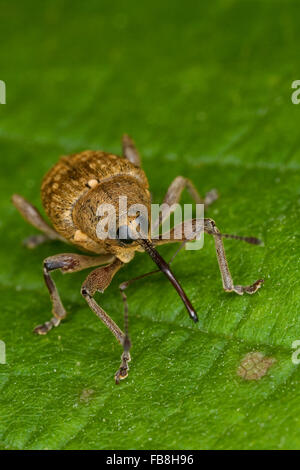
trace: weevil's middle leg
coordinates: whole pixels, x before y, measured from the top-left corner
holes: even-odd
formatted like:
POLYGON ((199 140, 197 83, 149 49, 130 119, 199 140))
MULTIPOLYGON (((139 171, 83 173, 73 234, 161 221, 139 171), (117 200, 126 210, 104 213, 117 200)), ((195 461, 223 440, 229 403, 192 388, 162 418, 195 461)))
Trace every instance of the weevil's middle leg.
MULTIPOLYGON (((124 292, 130 285, 136 281, 144 278, 154 274, 161 273, 161 269, 157 269, 143 274, 136 277, 123 282, 119 285, 119 287, 124 305, 124 314, 126 309, 128 313, 127 298, 124 292)), ((183 241, 180 246, 175 252, 168 263, 170 266, 174 259, 184 246, 186 242, 187 241, 183 241)))
POLYGON ((197 204, 204 204, 206 208, 212 204, 218 197, 217 190, 213 189, 206 194, 204 198, 200 196, 198 191, 190 179, 186 178, 182 176, 177 176, 173 181, 169 187, 165 196, 163 203, 164 204, 163 209, 158 218, 154 223, 153 228, 154 231, 174 212, 175 206, 180 200, 183 190, 186 188, 196 203, 197 204))
POLYGON ((82 270, 88 268, 111 262, 115 257, 110 255, 95 256, 95 257, 70 253, 66 253, 48 257, 44 261, 43 270, 45 282, 49 291, 53 307, 52 309, 53 317, 48 321, 43 324, 37 326, 34 330, 35 333, 43 335, 47 334, 53 327, 56 327, 60 324, 61 320, 65 318, 66 313, 55 284, 50 273, 55 270, 59 269, 63 273, 70 273, 82 270))
POLYGON ((201 204, 205 204, 207 207, 213 203, 218 197, 216 189, 212 189, 206 194, 204 198, 201 197, 198 191, 191 180, 185 177, 181 176, 177 176, 173 181, 169 187, 166 194, 163 202, 169 205, 179 202, 182 193, 185 187, 186 188, 196 203, 201 204))

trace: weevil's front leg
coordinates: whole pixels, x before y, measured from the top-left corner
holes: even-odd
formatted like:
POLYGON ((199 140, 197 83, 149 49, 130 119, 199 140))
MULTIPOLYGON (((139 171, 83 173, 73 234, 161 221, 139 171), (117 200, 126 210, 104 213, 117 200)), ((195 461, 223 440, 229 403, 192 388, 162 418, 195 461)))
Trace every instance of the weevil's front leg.
POLYGON ((121 363, 120 367, 115 376, 116 383, 118 384, 121 379, 127 377, 129 368, 127 363, 131 360, 130 356, 130 352, 131 344, 128 331, 128 306, 127 297, 124 291, 130 285, 134 282, 138 280, 146 277, 161 271, 159 270, 155 270, 131 279, 120 284, 119 287, 124 307, 124 330, 125 332, 123 342, 123 353, 121 359, 121 363))
POLYGON ((233 281, 228 265, 225 253, 223 242, 221 236, 219 236, 220 232, 216 226, 214 220, 206 218, 204 221, 204 231, 209 234, 213 235, 215 241, 215 245, 217 257, 223 283, 223 287, 226 292, 231 292, 233 291, 240 295, 243 295, 243 293, 253 294, 260 288, 264 280, 260 279, 248 286, 234 285, 233 281))
POLYGON ((124 134, 122 138, 122 148, 124 157, 126 158, 132 163, 136 166, 139 167, 141 166, 141 162, 139 153, 137 149, 136 148, 134 141, 126 134, 124 134))
POLYGON ((46 241, 53 240, 59 240, 68 243, 64 238, 60 235, 49 225, 45 221, 42 216, 39 212, 34 206, 21 196, 15 193, 12 197, 12 201, 15 206, 26 221, 42 232, 43 232, 43 235, 34 235, 25 239, 23 243, 29 248, 33 248, 42 243, 46 241))
POLYGON ((119 287, 124 307, 124 329, 125 333, 123 343, 123 349, 122 360, 120 368, 115 377, 117 383, 119 383, 120 379, 125 378, 128 374, 128 369, 129 369, 127 364, 130 360, 130 355, 129 351, 130 351, 131 344, 128 332, 128 306, 127 297, 125 291, 130 285, 136 281, 149 276, 157 273, 162 271, 158 270, 153 270, 155 271, 148 272, 137 277, 131 279, 120 284, 119 287), (125 375, 125 377, 122 376, 125 375))
POLYGON ((130 350, 131 346, 131 342, 129 337, 128 318, 128 308, 127 297, 124 291, 122 290, 121 285, 119 286, 124 306, 124 336, 122 344, 123 344, 123 352, 121 358, 121 363, 119 369, 115 375, 115 381, 118 385, 120 381, 128 376, 129 367, 127 363, 131 361, 130 350))
POLYGON ((53 317, 48 321, 41 325, 37 326, 34 330, 35 333, 43 335, 47 334, 53 327, 56 327, 60 324, 61 320, 65 318, 66 313, 55 284, 49 272, 59 269, 63 273, 69 273, 79 271, 91 267, 100 266, 98 265, 113 262, 114 256, 108 255, 95 256, 95 257, 70 253, 66 253, 48 257, 44 261, 43 270, 45 282, 50 294, 53 307, 52 311, 53 317))
POLYGON ((97 303, 93 298, 94 294, 98 291, 102 293, 110 284, 115 273, 120 269, 123 264, 120 260, 116 259, 113 263, 105 267, 99 268, 91 272, 83 284, 81 290, 83 296, 92 310, 110 330, 118 341, 123 347, 123 352, 121 358, 121 364, 119 370, 116 372, 115 377, 116 384, 119 384, 120 380, 127 377, 129 369, 128 363, 131 360, 129 352, 131 345, 128 335, 128 329, 125 323, 126 334, 125 335, 117 325, 97 303))
POLYGON ((210 191, 205 195, 204 199, 200 196, 198 191, 190 179, 186 178, 182 176, 177 176, 173 181, 169 187, 165 196, 163 203, 164 204, 162 212, 160 214, 159 218, 155 221, 153 229, 155 230, 170 216, 173 211, 174 213, 175 206, 180 200, 183 190, 186 188, 196 203, 197 204, 204 204, 206 208, 213 203, 218 197, 217 191, 214 189, 210 191))
MULTIPOLYGON (((206 218, 200 225, 200 230, 204 230, 207 233, 213 235, 215 242, 216 252, 224 289, 227 293, 233 291, 240 295, 244 293, 253 294, 259 289, 264 281, 262 278, 252 284, 247 286, 234 285, 227 261, 221 234, 212 219, 206 218)), ((192 241, 197 235, 197 227, 196 229, 197 218, 184 222, 179 226, 175 227, 167 234, 162 234, 159 239, 153 241, 155 245, 160 245, 168 243, 181 241, 177 237, 178 233, 182 233, 182 241, 192 241)), ((259 241, 253 237, 235 237, 240 238, 251 243, 258 244, 259 241)), ((230 235, 223 235, 226 237, 230 237, 230 235)))
MULTIPOLYGON (((145 273, 141 275, 121 283, 119 286, 120 291, 123 302, 124 308, 124 325, 125 337, 123 343, 123 347, 124 351, 122 357, 122 362, 119 370, 116 375, 116 381, 118 384, 121 377, 128 369, 127 363, 130 359, 129 351, 131 346, 131 344, 128 332, 128 306, 127 297, 125 291, 130 285, 136 281, 147 277, 154 274, 161 273, 161 269, 158 269, 153 271, 145 273)), ((185 243, 184 241, 176 251, 169 262, 169 266, 173 260, 182 248, 185 243)))

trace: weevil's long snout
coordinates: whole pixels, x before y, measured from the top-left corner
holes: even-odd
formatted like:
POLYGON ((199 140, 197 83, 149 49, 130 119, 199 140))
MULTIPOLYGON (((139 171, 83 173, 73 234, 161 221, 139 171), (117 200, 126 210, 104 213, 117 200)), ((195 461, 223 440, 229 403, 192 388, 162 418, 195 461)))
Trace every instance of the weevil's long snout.
POLYGON ((171 270, 170 267, 153 246, 149 240, 145 239, 138 240, 145 250, 150 256, 160 269, 170 281, 178 293, 182 300, 188 312, 190 317, 194 322, 198 322, 198 317, 196 312, 193 307, 190 301, 187 297, 184 291, 171 270))

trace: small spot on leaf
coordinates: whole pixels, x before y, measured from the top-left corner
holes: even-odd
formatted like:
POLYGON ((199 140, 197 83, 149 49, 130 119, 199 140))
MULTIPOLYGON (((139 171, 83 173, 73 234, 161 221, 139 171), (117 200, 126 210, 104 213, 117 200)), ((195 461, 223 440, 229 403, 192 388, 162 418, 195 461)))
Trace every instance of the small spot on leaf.
POLYGON ((264 356, 261 352, 250 352, 242 359, 239 366, 237 370, 237 374, 241 377, 246 380, 258 380, 262 378, 267 372, 270 367, 276 362, 276 358, 268 357, 264 356))

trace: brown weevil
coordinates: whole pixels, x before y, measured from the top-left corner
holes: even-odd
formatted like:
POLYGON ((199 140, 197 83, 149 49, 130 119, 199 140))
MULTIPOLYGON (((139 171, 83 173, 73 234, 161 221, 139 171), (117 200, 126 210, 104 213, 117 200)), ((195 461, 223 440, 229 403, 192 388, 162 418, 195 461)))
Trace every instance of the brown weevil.
MULTIPOLYGON (((91 255, 66 253, 50 256, 44 260, 43 269, 45 282, 50 294, 53 307, 53 315, 50 320, 34 329, 37 334, 45 335, 67 316, 55 284, 51 276, 52 271, 59 270, 63 273, 70 273, 93 267, 96 268, 87 277, 81 288, 81 294, 93 311, 111 331, 123 348, 120 367, 115 376, 116 383, 128 376, 131 344, 128 333, 128 310, 125 288, 135 280, 158 271, 153 271, 121 284, 120 289, 124 303, 124 333, 99 305, 93 297, 97 291, 103 293, 110 284, 114 276, 121 267, 132 260, 136 251, 147 252, 160 269, 171 282, 182 299, 192 320, 198 321, 197 315, 191 303, 167 263, 156 250, 155 246, 178 241, 174 236, 174 229, 170 231, 167 238, 160 236, 154 240, 149 232, 138 240, 130 236, 133 219, 129 218, 124 232, 124 226, 117 228, 116 238, 99 239, 96 230, 99 219, 97 209, 101 203, 110 203, 117 208, 119 195, 126 196, 129 204, 141 204, 150 209, 151 200, 147 178, 141 167, 140 157, 133 141, 125 134, 122 141, 123 149, 123 157, 100 151, 86 151, 68 156, 63 156, 55 166, 44 177, 41 188, 41 195, 43 206, 53 226, 46 223, 36 208, 19 195, 13 195, 12 202, 26 220, 43 233, 26 239, 24 244, 31 248, 49 240, 58 240, 75 245, 91 255)), ((254 244, 260 244, 259 240, 253 237, 242 237, 220 233, 212 219, 204 218, 202 230, 214 237, 217 256, 224 290, 230 292, 254 294, 263 282, 262 278, 249 286, 234 285, 228 266, 221 237, 234 238, 254 244)), ((215 190, 210 191, 204 198, 200 197, 198 191, 190 180, 179 175, 171 184, 163 201, 171 208, 163 213, 155 223, 160 227, 162 222, 171 215, 174 205, 178 202, 185 187, 197 204, 203 204, 206 208, 218 197, 215 190)), ((183 237, 182 243, 192 238, 183 237)), ((121 219, 117 211, 117 221, 121 219)))

